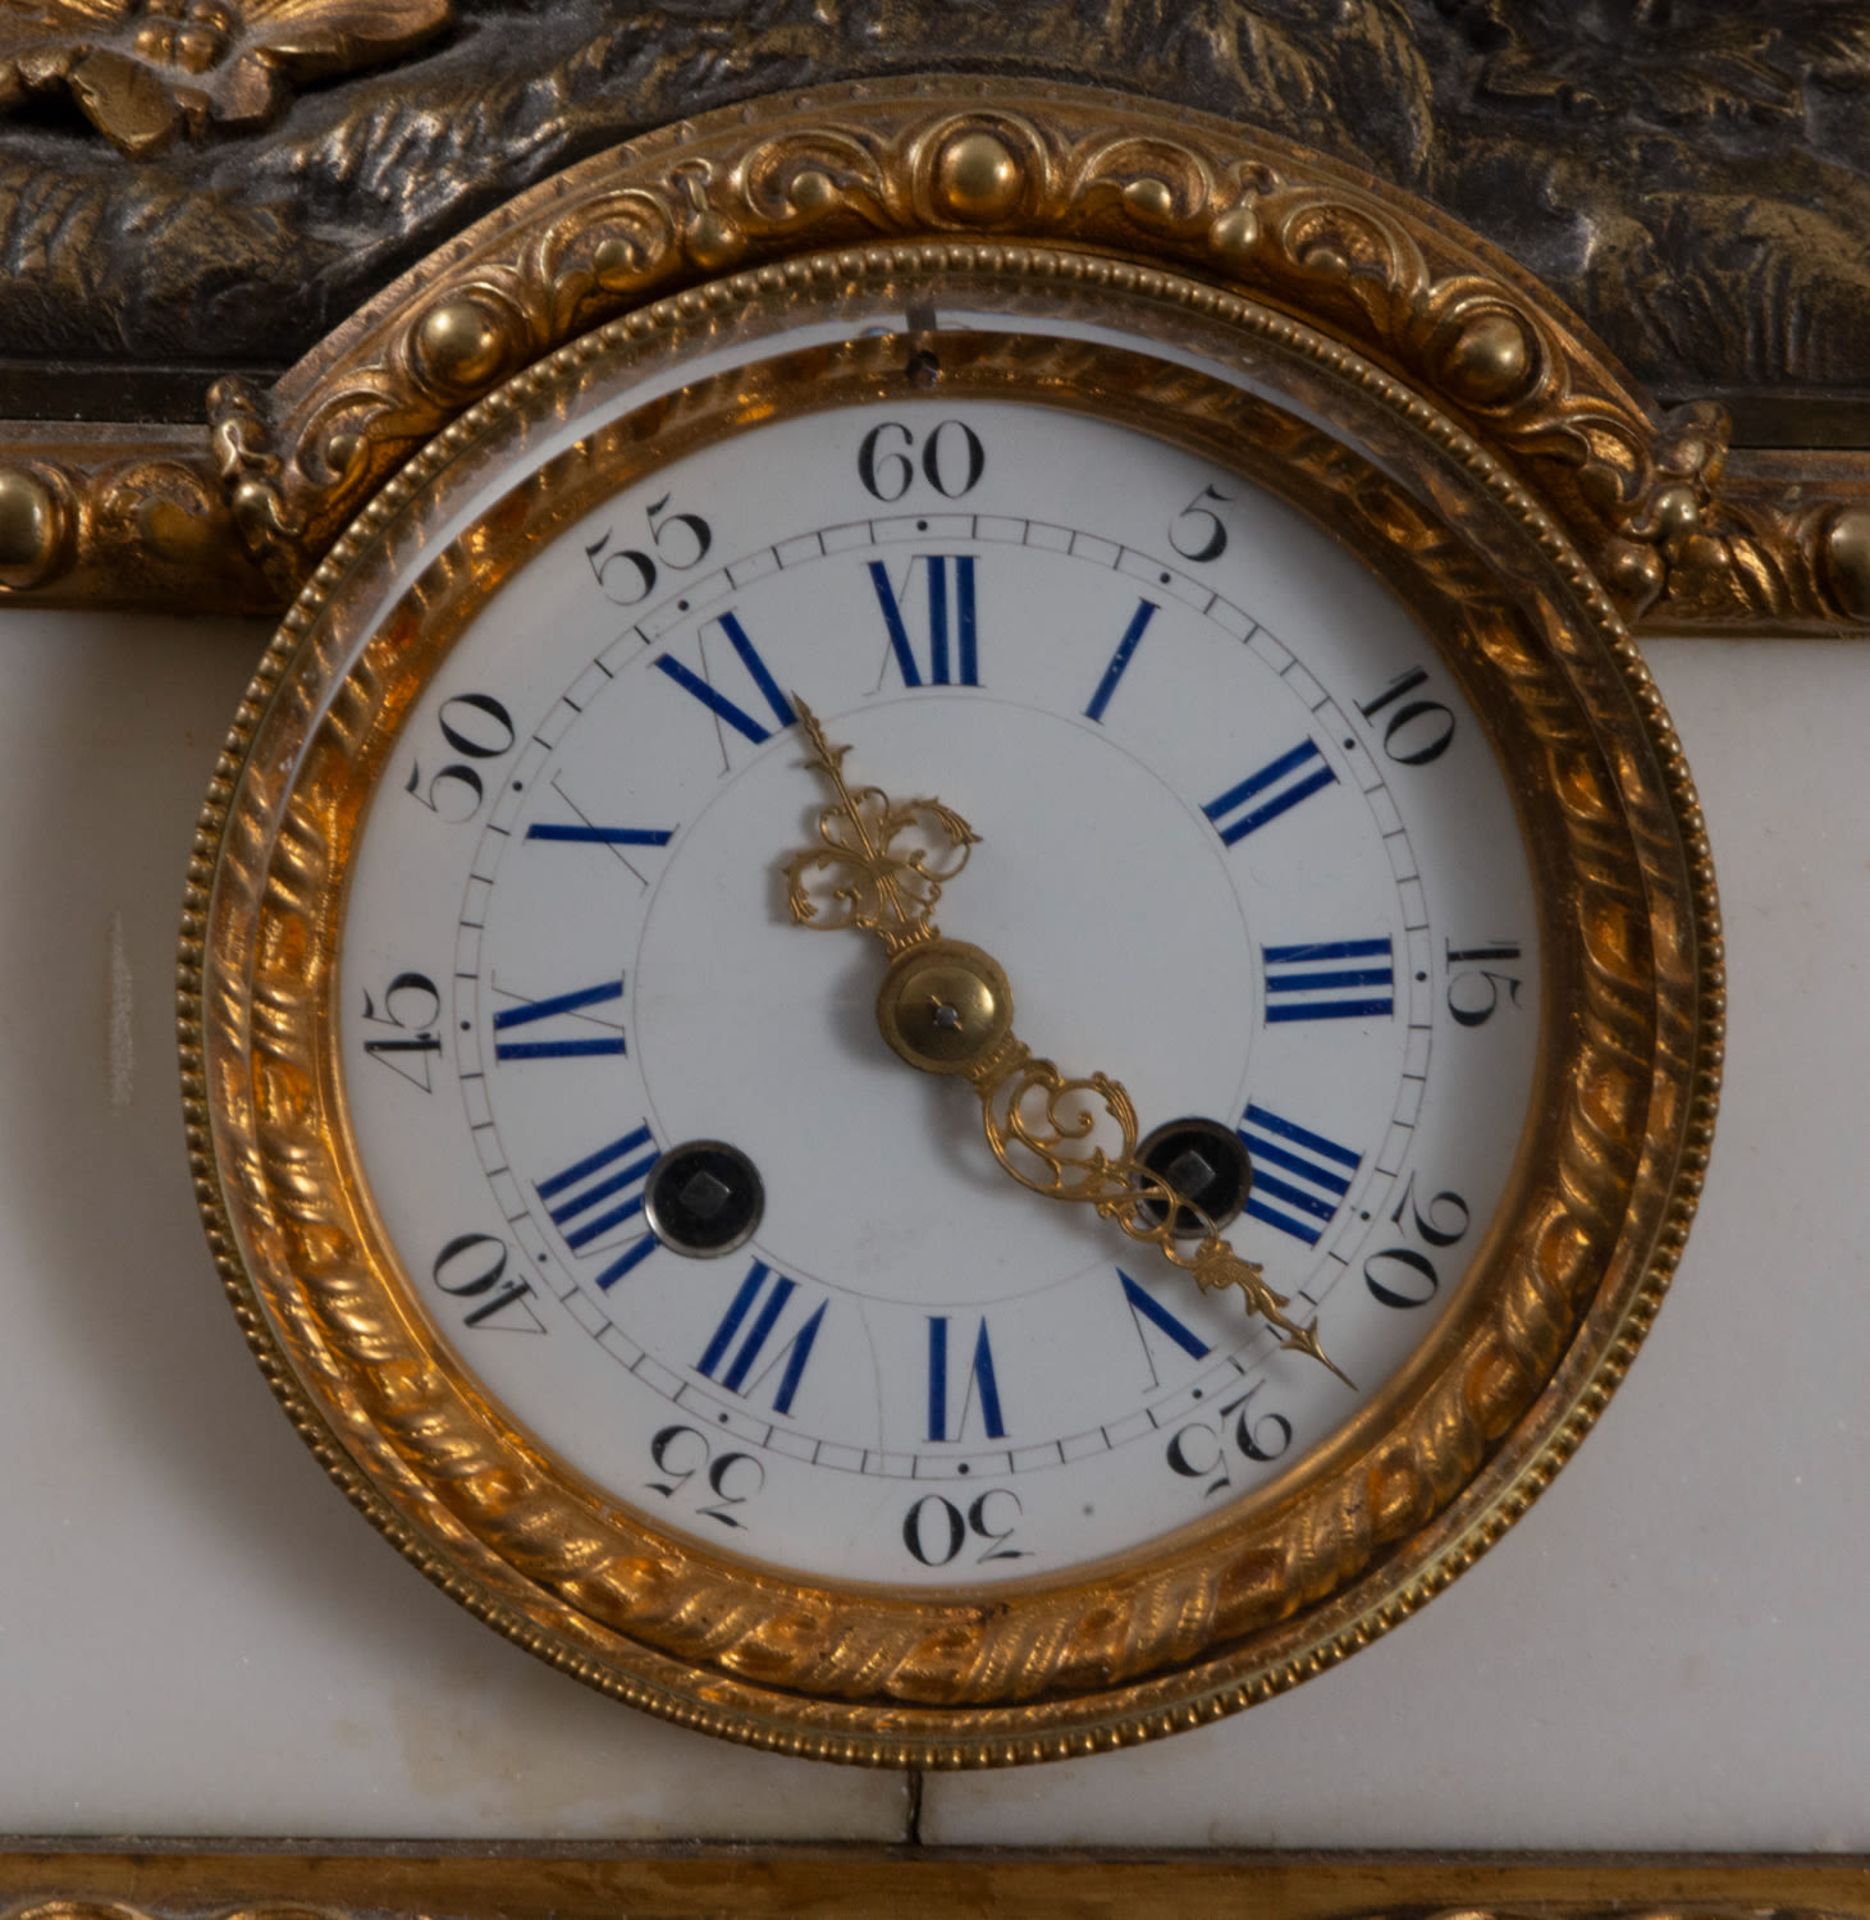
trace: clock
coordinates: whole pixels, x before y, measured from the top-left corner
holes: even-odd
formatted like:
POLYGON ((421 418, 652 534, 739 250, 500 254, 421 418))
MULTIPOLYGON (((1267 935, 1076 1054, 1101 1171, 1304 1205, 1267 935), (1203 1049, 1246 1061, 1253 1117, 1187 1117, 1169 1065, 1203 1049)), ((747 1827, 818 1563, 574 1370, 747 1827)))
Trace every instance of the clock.
POLYGON ((1661 1294, 1692 1208, 1711 1109, 1720 979, 1705 841, 1668 720, 1596 577, 1538 498, 1419 390, 1299 319, 1207 281, 1068 246, 924 241, 799 254, 636 309, 496 386, 381 486, 301 594, 242 707, 204 813, 183 956, 183 1023, 202 1208, 248 1335, 289 1413, 353 1501, 424 1571, 494 1627, 593 1685, 691 1726, 826 1759, 957 1765, 1051 1757, 1194 1726, 1315 1674, 1402 1619, 1498 1538, 1567 1456, 1621 1376, 1661 1294))

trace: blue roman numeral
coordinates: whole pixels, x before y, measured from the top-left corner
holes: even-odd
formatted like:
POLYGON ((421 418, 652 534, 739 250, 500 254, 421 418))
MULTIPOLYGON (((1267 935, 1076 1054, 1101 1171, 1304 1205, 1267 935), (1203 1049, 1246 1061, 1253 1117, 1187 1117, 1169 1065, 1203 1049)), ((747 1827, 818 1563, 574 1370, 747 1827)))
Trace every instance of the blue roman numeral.
POLYGON ((789 1415, 829 1303, 823 1301, 762 1367, 760 1361, 798 1287, 796 1282, 755 1259, 697 1363, 698 1372, 729 1390, 749 1398, 777 1368, 782 1369, 771 1405, 776 1413, 789 1415))
POLYGON ((622 1055, 627 1051, 624 1035, 607 1022, 578 1020, 591 1008, 621 1000, 625 991, 621 979, 504 1008, 494 1014, 495 1056, 498 1062, 622 1055), (574 1016, 573 1023, 610 1028, 605 1032, 553 1038, 502 1039, 498 1036, 563 1016, 574 1016))
MULTIPOLYGON (((570 1250, 577 1254, 642 1213, 645 1183, 660 1154, 646 1123, 540 1183, 535 1188, 570 1250)), ((606 1291, 642 1263, 660 1244, 652 1233, 643 1233, 595 1277, 596 1284, 606 1291)))
POLYGON ((1315 742, 1309 738, 1259 769, 1203 807, 1203 811, 1217 829, 1225 845, 1232 846, 1302 802, 1311 795, 1336 782, 1337 775, 1323 757, 1315 742))
POLYGON ((986 1318, 980 1319, 972 1356, 958 1400, 950 1391, 949 1316, 928 1317, 928 1437, 931 1442, 962 1438, 972 1409, 977 1400, 987 1438, 1006 1438, 1006 1433, 986 1318), (951 1430, 950 1408, 956 1415, 951 1430))
POLYGON ((1086 716, 1101 725, 1107 707, 1132 659, 1154 614, 1159 610, 1157 603, 1141 599, 1111 658, 1090 703, 1085 710, 1086 716))
MULTIPOLYGON (((656 654, 651 663, 724 723, 756 745, 771 739, 772 730, 717 688, 711 679, 696 673, 670 653, 656 654)), ((795 725, 797 714, 752 642, 737 615, 729 611, 710 623, 719 627, 767 706, 778 729, 795 725)))
POLYGON ((1385 938, 1263 947, 1268 1023, 1388 1016, 1394 1012, 1394 981, 1391 939, 1385 938))
POLYGON ((528 827, 525 837, 528 841, 536 841, 592 845, 660 848, 666 846, 674 835, 672 830, 607 827, 578 823, 534 823, 528 827))
POLYGON ((1257 1104, 1249 1103, 1237 1133, 1250 1154, 1253 1176, 1245 1213, 1310 1246, 1315 1246, 1339 1208, 1361 1164, 1360 1155, 1257 1104))
POLYGON ((1118 1269, 1118 1278, 1149 1368, 1152 1387, 1161 1385, 1147 1328, 1152 1327, 1192 1359, 1205 1358, 1211 1350, 1210 1345, 1128 1274, 1118 1269))
POLYGON ((974 556, 920 555, 912 559, 904 590, 907 595, 917 563, 924 567, 927 585, 928 639, 926 671, 911 640, 903 606, 881 561, 867 563, 887 629, 891 651, 905 687, 958 684, 978 687, 978 633, 974 556))

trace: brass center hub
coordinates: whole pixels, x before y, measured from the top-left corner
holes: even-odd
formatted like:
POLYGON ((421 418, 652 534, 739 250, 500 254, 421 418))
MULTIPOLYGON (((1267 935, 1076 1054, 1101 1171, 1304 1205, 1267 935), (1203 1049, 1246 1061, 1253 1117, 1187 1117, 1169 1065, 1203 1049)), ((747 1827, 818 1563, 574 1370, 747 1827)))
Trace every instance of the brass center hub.
POLYGON ((938 1074, 964 1074, 1010 1031, 1013 1015, 1011 987, 1003 970, 987 953, 967 943, 939 939, 900 954, 883 981, 877 1004, 879 1025, 886 1042, 903 1060, 923 1071, 938 1074))

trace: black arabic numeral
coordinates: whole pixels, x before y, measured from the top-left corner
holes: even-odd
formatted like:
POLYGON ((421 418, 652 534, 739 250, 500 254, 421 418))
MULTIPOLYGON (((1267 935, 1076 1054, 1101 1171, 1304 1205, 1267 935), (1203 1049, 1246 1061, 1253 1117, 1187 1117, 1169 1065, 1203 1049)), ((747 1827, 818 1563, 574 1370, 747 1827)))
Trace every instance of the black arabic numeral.
POLYGON ((902 1532, 907 1551, 925 1567, 947 1567, 961 1554, 970 1533, 987 1546, 976 1558, 976 1564, 1030 1556, 1030 1550, 1011 1545, 1023 1509, 1017 1493, 1008 1488, 991 1488, 980 1493, 965 1510, 943 1496, 930 1494, 915 1502, 905 1516, 902 1532), (993 1502, 1011 1502, 1012 1516, 1003 1527, 998 1521, 1006 1518, 1004 1507, 994 1510, 993 1502), (932 1527, 937 1533, 933 1540, 929 1537, 932 1527), (930 1509, 940 1517, 931 1520, 930 1509))
POLYGON ((584 550, 601 593, 613 604, 622 607, 632 607, 647 599, 654 588, 659 573, 649 553, 636 549, 623 549, 607 552, 615 535, 608 530, 584 550))
POLYGON ((479 1302, 465 1317, 465 1325, 473 1329, 493 1325, 499 1316, 518 1306, 524 1316, 504 1322, 495 1330, 545 1332, 544 1326, 527 1300, 533 1291, 529 1280, 507 1281, 509 1250, 504 1241, 488 1233, 466 1233, 447 1241, 432 1263, 432 1276, 437 1287, 447 1295, 479 1302))
POLYGON ((485 798, 485 785, 479 770, 468 762, 498 759, 511 751, 518 737, 508 709, 492 695, 477 692, 453 696, 442 704, 438 716, 439 729, 446 744, 464 759, 445 765, 425 781, 419 763, 413 764, 404 790, 449 824, 463 824, 474 816, 485 798))
POLYGON ((913 448, 913 436, 908 428, 899 422, 885 422, 867 433, 860 444, 857 461, 858 476, 865 490, 882 503, 893 504, 903 497, 914 480, 914 467, 906 449, 913 448), (885 441, 885 435, 900 436, 901 446, 885 441))
POLYGON ((1219 1409, 1221 1428, 1204 1421, 1190 1422, 1172 1436, 1165 1457, 1171 1470, 1186 1478, 1209 1478, 1202 1495, 1207 1499, 1233 1483, 1225 1443, 1226 1422, 1232 1419, 1232 1443, 1246 1460, 1263 1465, 1279 1460, 1290 1447, 1295 1429, 1285 1415, 1269 1411, 1255 1414, 1251 1403, 1266 1383, 1261 1382, 1219 1409))
POLYGON ((762 1463, 751 1454, 737 1451, 724 1454, 714 1460, 708 1471, 708 1484, 715 1497, 715 1504, 698 1507, 699 1514, 732 1529, 740 1529, 746 1524, 727 1510, 732 1507, 746 1504, 763 1490, 765 1473, 762 1463), (746 1490, 737 1493, 729 1483, 737 1478, 737 1483, 746 1490))
POLYGON ((869 431, 860 444, 857 459, 858 478, 866 491, 883 504, 896 504, 907 495, 915 481, 918 463, 924 481, 941 497, 951 500, 962 498, 976 486, 984 473, 985 449, 978 435, 963 420, 949 419, 936 424, 922 444, 919 463, 914 457, 916 442, 912 429, 897 421, 884 422, 869 431))
POLYGON ((363 1043, 366 1055, 377 1060, 426 1093, 432 1092, 431 1059, 443 1049, 438 1025, 442 999, 432 979, 418 972, 406 971, 394 976, 382 996, 381 1009, 368 991, 364 993, 363 1019, 370 1023, 396 1029, 398 1036, 367 1039, 363 1043))
POLYGON ((1397 677, 1388 688, 1369 703, 1360 703, 1357 710, 1372 723, 1383 709, 1398 701, 1404 701, 1385 721, 1382 739, 1385 751, 1395 763, 1416 768, 1439 759, 1453 741, 1456 728, 1455 714, 1442 702, 1426 699, 1404 700, 1427 681, 1427 671, 1417 667, 1397 677))
POLYGON ((688 1425, 674 1424, 657 1431, 650 1444, 650 1458, 657 1473, 665 1477, 646 1481, 647 1488, 665 1498, 675 1500, 700 1473, 713 1503, 703 1504, 704 1496, 697 1495, 696 1513, 730 1529, 741 1529, 747 1524, 728 1509, 748 1504, 764 1489, 765 1467, 754 1455, 738 1450, 715 1456, 707 1435, 688 1425))
POLYGON ((1204 1498, 1209 1497, 1231 1484, 1231 1475, 1226 1463, 1223 1445, 1218 1430, 1208 1423, 1197 1421, 1182 1427, 1170 1439, 1165 1454, 1166 1462, 1172 1471, 1185 1478, 1198 1479, 1214 1476, 1204 1489, 1204 1498), (1196 1436, 1200 1436, 1200 1452, 1210 1455, 1205 1461, 1196 1457, 1196 1436))
POLYGON ((616 529, 608 529, 585 549, 587 560, 600 591, 613 604, 624 607, 638 606, 652 594, 660 574, 658 562, 671 573, 686 572, 699 565, 713 545, 712 529, 701 516, 688 512, 666 513, 673 496, 666 495, 643 510, 650 548, 612 548, 616 529))
POLYGON ((1405 1208, 1411 1213, 1415 1230, 1425 1243, 1437 1249, 1455 1245, 1467 1232, 1471 1223, 1471 1210, 1462 1196, 1452 1190, 1443 1190, 1432 1197, 1426 1210, 1412 1198, 1415 1176, 1412 1174, 1396 1207, 1389 1216, 1393 1223, 1401 1225, 1405 1208))
POLYGON ((693 513, 679 512, 661 519, 673 496, 666 495, 645 510, 653 544, 664 563, 672 572, 688 571, 699 565, 710 550, 713 542, 712 530, 705 520, 693 513), (687 558, 679 557, 681 550, 692 542, 692 550, 687 558))
POLYGON ((1438 1289, 1439 1276, 1432 1262, 1423 1254, 1411 1248, 1397 1247, 1369 1256, 1364 1263, 1364 1277, 1370 1293, 1381 1305, 1400 1310, 1421 1307, 1433 1299, 1438 1289))
POLYGON ((1276 1461, 1289 1449, 1293 1436, 1293 1428, 1289 1419, 1274 1411, 1254 1416, 1251 1403, 1264 1383, 1256 1384, 1244 1396, 1220 1408, 1222 1417, 1236 1416, 1233 1435, 1236 1446, 1247 1459, 1262 1464, 1276 1461))
POLYGON ((962 421, 952 419, 940 422, 928 437, 923 450, 922 465, 924 476, 937 493, 950 500, 963 497, 977 485, 984 471, 985 457, 984 447, 976 433, 962 421), (961 469, 956 474, 954 459, 943 450, 955 444, 949 437, 951 430, 959 436, 961 469))
POLYGON ((1520 1006, 1521 977, 1492 970, 1484 962, 1517 963, 1522 956, 1519 944, 1502 942, 1458 951, 1446 943, 1446 959, 1450 972, 1446 996, 1449 1011, 1459 1026, 1472 1028, 1484 1025, 1501 1006, 1503 992, 1507 1005, 1520 1006), (1452 972, 1457 965, 1469 968, 1464 972, 1452 972))
MULTIPOLYGON (((1379 1303, 1399 1311, 1421 1307, 1433 1300, 1439 1289, 1439 1273, 1432 1259, 1418 1249, 1404 1245, 1383 1250, 1365 1259, 1363 1273, 1367 1288, 1379 1303)), ((1453 1190, 1440 1190, 1424 1205, 1415 1200, 1413 1174, 1389 1217, 1393 1223, 1410 1229, 1428 1246, 1442 1250, 1452 1246, 1465 1236, 1471 1224, 1471 1211, 1465 1199, 1453 1190)))
POLYGON ((979 1555, 977 1563, 1028 1557, 1030 1551, 1011 1546, 1017 1520, 1022 1516, 1023 1508, 1016 1493, 1006 1488, 994 1488, 980 1493, 968 1509, 968 1526, 976 1536, 990 1543, 988 1550, 979 1555), (988 1504, 994 1501, 1011 1501, 1013 1518, 1004 1528, 996 1528, 988 1504))
POLYGON ((666 1498, 674 1498, 693 1476, 706 1466, 710 1452, 707 1440, 697 1429, 677 1423, 661 1429, 652 1438, 650 1449, 652 1464, 665 1479, 646 1482, 651 1490, 666 1498))
POLYGON ((929 1494, 913 1504, 903 1519, 902 1535, 906 1548, 917 1561, 926 1567, 941 1567, 950 1564, 960 1553, 965 1543, 967 1530, 965 1520, 960 1508, 942 1496, 929 1494), (925 1517, 932 1507, 939 1513, 945 1532, 945 1545, 940 1540, 932 1547, 925 1537, 928 1524, 925 1517))
POLYGON ((1204 564, 1220 558, 1228 546, 1228 530, 1218 514, 1202 503, 1208 501, 1226 505, 1234 498, 1211 485, 1204 488, 1170 523, 1168 539, 1175 552, 1190 563, 1204 564))

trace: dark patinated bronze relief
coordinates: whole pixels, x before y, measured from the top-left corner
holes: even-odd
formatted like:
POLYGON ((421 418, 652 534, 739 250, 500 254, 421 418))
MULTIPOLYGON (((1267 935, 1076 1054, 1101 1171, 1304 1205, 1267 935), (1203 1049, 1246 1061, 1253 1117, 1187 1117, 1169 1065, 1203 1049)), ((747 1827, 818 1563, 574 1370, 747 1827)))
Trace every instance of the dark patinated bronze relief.
POLYGON ((989 8, 938 0, 824 0, 659 9, 577 0, 31 0, 0 15, 0 423, 0 580, 0 596, 146 602, 188 576, 224 607, 264 600, 245 556, 220 552, 203 429, 203 393, 228 374, 261 393, 369 299, 491 209, 577 160, 683 116, 759 96, 923 72, 1112 86, 1292 140, 1454 218, 1576 310, 1658 409, 1713 400, 1727 411, 1731 445, 1712 509, 1682 541, 1655 617, 1679 625, 1833 628, 1870 612, 1863 448, 1870 439, 1870 8, 1827 0, 1769 6, 1686 0, 1081 0, 989 8), (181 469, 153 486, 144 452, 152 423, 188 429, 168 455, 181 469), (139 496, 126 514, 121 469, 135 459, 139 496), (1790 492, 1785 458, 1754 449, 1800 449, 1790 492), (22 422, 97 426, 91 438, 22 422))

